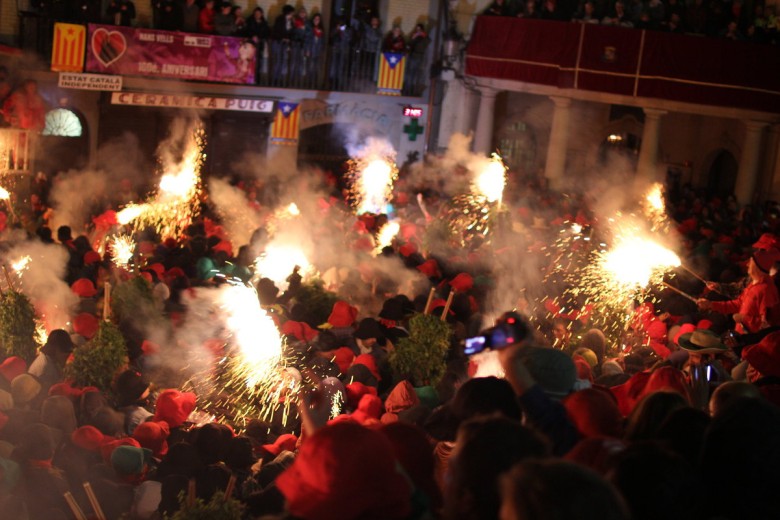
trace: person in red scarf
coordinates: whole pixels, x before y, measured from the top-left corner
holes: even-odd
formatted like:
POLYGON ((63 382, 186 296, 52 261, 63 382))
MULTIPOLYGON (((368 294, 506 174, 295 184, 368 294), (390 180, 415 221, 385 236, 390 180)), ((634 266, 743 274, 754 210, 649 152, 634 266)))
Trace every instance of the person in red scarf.
POLYGON ((780 301, 777 289, 769 273, 776 259, 775 253, 768 251, 756 251, 748 262, 748 274, 750 282, 737 299, 723 302, 717 302, 704 299, 696 300, 700 310, 710 310, 724 314, 731 314, 737 325, 738 333, 754 333, 774 323, 770 323, 773 314, 780 301))

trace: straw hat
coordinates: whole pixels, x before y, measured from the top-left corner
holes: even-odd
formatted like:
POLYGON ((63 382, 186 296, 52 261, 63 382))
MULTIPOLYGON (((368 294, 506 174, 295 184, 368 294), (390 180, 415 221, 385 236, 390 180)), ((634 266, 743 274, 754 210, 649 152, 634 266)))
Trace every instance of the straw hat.
POLYGON ((683 334, 679 337, 679 347, 685 350, 701 354, 715 354, 727 351, 728 347, 720 340, 719 336, 710 330, 700 329, 689 333, 683 334))

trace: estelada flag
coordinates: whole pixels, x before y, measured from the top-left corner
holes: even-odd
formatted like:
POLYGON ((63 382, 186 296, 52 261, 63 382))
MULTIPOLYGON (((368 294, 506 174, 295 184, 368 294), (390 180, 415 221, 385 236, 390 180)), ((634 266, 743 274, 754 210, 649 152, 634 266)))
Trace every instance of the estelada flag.
POLYGON ((86 29, 84 26, 64 23, 55 23, 51 64, 51 71, 70 72, 82 72, 84 67, 85 55, 86 29))
POLYGON ((277 106, 276 114, 272 125, 271 136, 271 142, 278 144, 296 144, 298 139, 299 129, 300 103, 280 102, 277 106))
POLYGON ((405 70, 406 58, 404 54, 394 53, 381 53, 380 64, 377 85, 379 94, 392 95, 400 95, 403 87, 405 70))

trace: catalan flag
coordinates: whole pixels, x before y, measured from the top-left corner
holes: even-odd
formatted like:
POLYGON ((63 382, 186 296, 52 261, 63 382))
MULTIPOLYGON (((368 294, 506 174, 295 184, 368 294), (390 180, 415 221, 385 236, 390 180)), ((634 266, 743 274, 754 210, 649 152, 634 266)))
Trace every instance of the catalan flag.
POLYGON ((275 144, 286 144, 293 145, 297 143, 299 131, 300 107, 299 103, 280 102, 278 104, 271 132, 271 142, 275 144))
POLYGON ((84 67, 86 34, 86 28, 81 25, 62 23, 55 23, 52 54, 51 61, 51 70, 63 72, 82 72, 84 67))
POLYGON ((394 53, 382 53, 380 59, 380 65, 377 85, 379 94, 390 95, 400 95, 403 87, 406 61, 405 55, 394 53))

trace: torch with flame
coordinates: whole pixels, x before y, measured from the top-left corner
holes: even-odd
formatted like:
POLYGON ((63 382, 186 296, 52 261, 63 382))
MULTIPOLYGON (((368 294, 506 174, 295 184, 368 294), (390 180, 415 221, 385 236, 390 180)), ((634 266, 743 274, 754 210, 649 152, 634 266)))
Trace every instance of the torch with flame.
POLYGON ((662 183, 654 183, 646 194, 644 198, 641 202, 645 215, 651 223, 651 230, 660 230, 664 228, 667 223, 665 210, 666 212, 662 183))
POLYGON ((477 174, 473 183, 473 188, 475 193, 485 198, 490 203, 501 203, 506 182, 506 168, 500 156, 494 153, 491 158, 477 174))
POLYGON ((385 223, 379 231, 376 238, 376 246, 374 252, 375 255, 379 255, 384 248, 391 245, 393 240, 400 230, 400 224, 396 221, 385 223))
POLYGON ((398 177, 398 170, 395 164, 395 152, 389 144, 383 141, 370 139, 365 148, 361 151, 350 161, 349 170, 347 176, 350 188, 350 197, 352 205, 357 214, 370 213, 378 214, 387 212, 387 207, 392 199, 393 186, 398 177))

